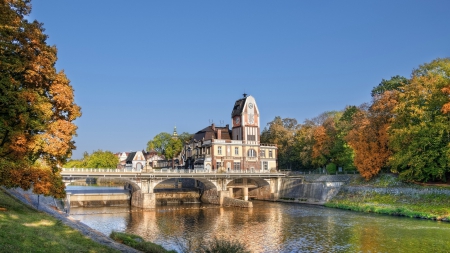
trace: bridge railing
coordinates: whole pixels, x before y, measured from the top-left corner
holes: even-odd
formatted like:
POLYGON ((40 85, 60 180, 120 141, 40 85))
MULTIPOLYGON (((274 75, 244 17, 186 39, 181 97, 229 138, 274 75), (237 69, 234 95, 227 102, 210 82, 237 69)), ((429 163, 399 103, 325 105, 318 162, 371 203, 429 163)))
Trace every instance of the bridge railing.
POLYGON ((219 171, 215 170, 197 169, 172 169, 170 168, 156 169, 149 171, 144 170, 142 171, 122 169, 110 168, 62 168, 62 172, 86 172, 109 173, 148 173, 152 174, 171 173, 181 174, 188 173, 200 173, 223 174, 233 174, 238 173, 242 174, 243 173, 249 174, 272 173, 268 170, 241 170, 219 171))

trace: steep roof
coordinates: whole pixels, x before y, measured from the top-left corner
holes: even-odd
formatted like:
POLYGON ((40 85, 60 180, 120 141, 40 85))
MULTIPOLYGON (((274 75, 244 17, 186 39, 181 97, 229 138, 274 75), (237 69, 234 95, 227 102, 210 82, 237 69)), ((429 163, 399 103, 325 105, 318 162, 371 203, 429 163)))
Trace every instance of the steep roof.
POLYGON ((134 157, 136 153, 137 152, 133 152, 129 153, 126 159, 126 163, 132 163, 134 157))
POLYGON ((212 125, 207 127, 195 133, 193 139, 198 141, 201 140, 218 139, 218 132, 220 131, 221 138, 219 139, 229 140, 231 139, 229 127, 228 125, 225 127, 215 127, 214 124, 212 125))
POLYGON ((246 99, 248 98, 246 97, 239 99, 235 102, 231 115, 231 117, 233 117, 239 115, 241 115, 243 111, 246 99))

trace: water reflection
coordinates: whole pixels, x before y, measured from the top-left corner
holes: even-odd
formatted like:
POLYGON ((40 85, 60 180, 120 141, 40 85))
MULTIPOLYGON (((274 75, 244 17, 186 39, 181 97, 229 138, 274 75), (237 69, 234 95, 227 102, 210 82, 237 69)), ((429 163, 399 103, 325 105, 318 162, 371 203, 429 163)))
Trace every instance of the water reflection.
POLYGON ((213 205, 193 204, 161 206, 153 210, 142 210, 121 207, 95 208, 74 208, 70 211, 74 218, 79 220, 107 235, 113 230, 138 234, 146 239, 162 245, 169 249, 180 250, 179 243, 186 243, 188 239, 194 244, 199 245, 214 237, 236 239, 246 244, 252 252, 431 252, 450 252, 450 223, 358 213, 316 206, 254 201, 254 209, 246 209, 229 207, 221 208, 213 205))

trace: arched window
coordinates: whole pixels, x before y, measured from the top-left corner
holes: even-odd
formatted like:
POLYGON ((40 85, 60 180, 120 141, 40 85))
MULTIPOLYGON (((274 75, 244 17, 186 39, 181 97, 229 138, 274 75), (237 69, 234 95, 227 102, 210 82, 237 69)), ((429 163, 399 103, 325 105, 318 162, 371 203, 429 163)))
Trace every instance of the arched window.
POLYGON ((256 157, 256 151, 254 149, 250 149, 249 151, 248 149, 248 157, 256 157))

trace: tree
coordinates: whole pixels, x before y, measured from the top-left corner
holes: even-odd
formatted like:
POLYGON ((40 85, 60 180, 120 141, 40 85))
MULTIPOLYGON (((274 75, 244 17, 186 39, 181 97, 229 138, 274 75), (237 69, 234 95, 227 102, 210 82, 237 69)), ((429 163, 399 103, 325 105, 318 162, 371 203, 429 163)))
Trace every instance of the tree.
POLYGON ((261 143, 268 143, 277 144, 278 150, 278 161, 279 167, 283 168, 295 169, 301 165, 298 152, 295 152, 294 141, 294 136, 299 127, 296 119, 290 118, 286 118, 282 119, 278 115, 274 120, 268 123, 269 128, 264 128, 261 134, 261 138, 260 139, 261 143))
POLYGON ((116 168, 118 163, 119 163, 118 157, 111 152, 112 151, 108 151, 96 150, 98 151, 94 151, 90 156, 86 151, 84 154, 82 159, 78 160, 71 160, 67 162, 64 166, 66 168, 116 168))
POLYGON ((80 107, 74 103, 73 90, 64 72, 57 72, 55 68, 57 47, 47 45, 43 25, 36 21, 30 22, 25 18, 31 11, 30 1, 24 0, 2 0, 0 4, 0 184, 9 187, 20 187, 26 189, 32 188, 35 193, 61 197, 65 195, 64 186, 61 180, 59 167, 66 161, 75 147, 73 139, 77 128, 73 121, 81 116, 80 107))
POLYGON ((87 168, 116 168, 118 163, 119 163, 119 158, 110 151, 106 151, 98 150, 92 153, 89 157, 87 163, 87 168))
POLYGON ((450 59, 447 58, 443 59, 437 59, 429 63, 425 64, 414 70, 409 85, 404 86, 403 92, 399 94, 398 105, 394 108, 395 116, 389 131, 390 137, 389 139, 393 152, 390 162, 393 171, 398 173, 403 180, 412 181, 430 181, 440 180, 445 181, 450 171, 450 164, 449 155, 450 149, 449 145, 450 141, 450 117, 448 113, 445 113, 445 105, 449 100, 448 95, 445 91, 446 87, 450 86, 450 59))
POLYGON ((402 76, 397 75, 388 80, 382 79, 382 80, 379 85, 373 88, 371 92, 372 97, 375 97, 381 95, 386 91, 393 91, 398 90, 396 91, 401 91, 402 89, 401 87, 406 85, 410 82, 409 81, 408 79, 402 76))
POLYGON ((152 140, 148 141, 147 146, 147 150, 149 151, 154 150, 160 155, 164 155, 167 148, 172 137, 169 133, 164 132, 160 132, 162 133, 157 134, 152 140))
POLYGON ((190 141, 193 137, 193 134, 190 134, 186 132, 184 132, 179 135, 178 136, 178 137, 181 141, 183 144, 190 141))
MULTIPOLYGON (((147 143, 147 151, 154 150, 160 155, 164 155, 166 159, 172 159, 172 167, 174 164, 173 159, 178 155, 179 155, 182 149, 183 144, 181 139, 172 137, 169 133, 163 132, 157 135, 151 140, 147 143)), ((184 132, 183 134, 183 138, 187 138, 184 132)))

